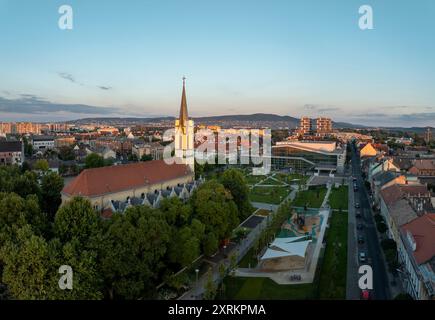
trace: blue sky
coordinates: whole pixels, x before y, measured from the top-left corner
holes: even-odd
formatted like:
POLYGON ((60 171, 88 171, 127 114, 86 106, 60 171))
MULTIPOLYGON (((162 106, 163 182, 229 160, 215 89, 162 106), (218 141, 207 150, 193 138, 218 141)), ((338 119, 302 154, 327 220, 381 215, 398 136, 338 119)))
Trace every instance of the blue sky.
POLYGON ((104 0, 82 1, 50 1, 0 0, 0 121, 17 120, 64 120, 94 115, 153 116, 177 114, 181 95, 181 77, 186 75, 189 113, 196 116, 265 112, 298 117, 304 115, 324 115, 340 121, 377 125, 435 125, 435 0, 335 0, 268 1, 242 0, 190 0, 116 1, 104 0), (68 31, 58 29, 58 8, 63 4, 70 4, 74 11, 74 30, 68 31), (371 5, 374 13, 374 30, 360 30, 358 26, 358 8, 365 3, 371 5))

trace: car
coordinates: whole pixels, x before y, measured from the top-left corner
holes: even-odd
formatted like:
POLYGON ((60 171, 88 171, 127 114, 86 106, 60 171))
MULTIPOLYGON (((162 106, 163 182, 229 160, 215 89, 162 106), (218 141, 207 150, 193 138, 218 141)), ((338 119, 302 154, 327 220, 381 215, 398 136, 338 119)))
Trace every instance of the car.
POLYGON ((356 218, 361 218, 362 216, 360 211, 357 211, 356 214, 356 218))
POLYGON ((363 236, 358 236, 358 243, 360 244, 364 244, 365 241, 363 236))
POLYGON ((359 224, 358 222, 357 227, 358 230, 362 230, 363 228, 363 226, 360 222, 359 224))
POLYGON ((360 208, 360 205, 357 201, 355 204, 355 208, 360 208))
POLYGON ((365 252, 360 252, 359 255, 359 260, 362 264, 363 263, 367 261, 367 257, 365 252))
POLYGON ((361 293, 361 299, 364 300, 371 300, 371 295, 369 290, 362 290, 361 293))

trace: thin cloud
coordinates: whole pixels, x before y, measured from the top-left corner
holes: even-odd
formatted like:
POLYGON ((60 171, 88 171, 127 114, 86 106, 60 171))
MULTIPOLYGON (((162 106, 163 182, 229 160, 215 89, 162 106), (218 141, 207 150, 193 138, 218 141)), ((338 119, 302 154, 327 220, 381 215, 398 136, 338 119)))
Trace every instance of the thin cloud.
POLYGON ((117 108, 92 106, 81 104, 66 104, 50 102, 43 98, 28 94, 20 94, 18 99, 9 99, 4 97, 0 97, 0 112, 10 113, 35 114, 55 113, 62 112, 81 114, 111 114, 120 112, 117 108))
MULTIPOLYGON (((58 76, 63 79, 75 84, 77 84, 81 86, 87 86, 87 85, 81 82, 77 81, 76 77, 70 73, 66 72, 58 72, 58 76)), ((96 88, 107 91, 107 90, 111 90, 112 88, 111 86, 101 85, 97 85, 96 88)))
POLYGON ((113 88, 109 86, 97 86, 99 89, 104 90, 110 90, 113 88))
POLYGON ((83 85, 83 84, 77 82, 75 78, 72 74, 65 72, 58 72, 59 77, 61 77, 61 78, 76 84, 83 85))

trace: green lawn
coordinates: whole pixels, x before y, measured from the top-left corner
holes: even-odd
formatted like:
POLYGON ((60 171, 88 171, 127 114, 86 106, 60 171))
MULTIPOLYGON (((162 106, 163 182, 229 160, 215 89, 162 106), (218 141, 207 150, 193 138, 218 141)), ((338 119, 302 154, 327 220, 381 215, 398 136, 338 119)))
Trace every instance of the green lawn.
POLYGON ((255 187, 250 190, 249 199, 254 202, 259 202, 273 204, 278 204, 290 193, 291 189, 288 187, 255 187))
POLYGON ((255 175, 249 174, 251 175, 246 175, 245 178, 248 184, 254 185, 255 184, 267 178, 266 176, 260 175, 255 175))
POLYGON ((296 299, 294 300, 311 299, 315 297, 315 287, 311 284, 289 285, 279 285, 270 279, 268 278, 253 278, 233 277, 229 276, 224 279, 224 291, 220 298, 227 299, 240 299, 244 300, 257 299, 278 299, 285 300, 296 299))
POLYGON ((306 205, 309 207, 314 208, 320 208, 327 191, 326 187, 318 187, 314 188, 310 188, 310 189, 298 192, 296 197, 293 203, 293 206, 302 207, 306 205))
POLYGON ((345 299, 346 293, 347 254, 347 235, 348 217, 347 213, 342 213, 334 212, 331 217, 330 226, 327 232, 327 242, 322 264, 320 273, 318 293, 320 299, 345 299))
POLYGON ((340 209, 347 210, 348 208, 348 186, 341 186, 338 188, 332 188, 329 198, 329 203, 332 209, 340 209))
POLYGON ((261 185, 279 185, 283 186, 284 184, 283 182, 279 180, 275 180, 270 177, 267 178, 267 179, 261 182, 261 185))
POLYGON ((250 268, 248 267, 254 268, 257 264, 258 262, 256 257, 254 253, 254 249, 252 248, 248 250, 248 251, 245 255, 240 261, 238 265, 238 267, 243 268, 250 268))

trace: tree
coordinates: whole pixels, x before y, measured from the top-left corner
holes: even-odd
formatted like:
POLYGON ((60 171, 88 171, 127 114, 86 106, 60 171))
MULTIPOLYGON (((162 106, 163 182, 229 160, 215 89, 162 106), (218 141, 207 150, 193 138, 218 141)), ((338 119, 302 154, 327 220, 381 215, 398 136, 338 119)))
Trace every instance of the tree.
POLYGON ((95 153, 90 153, 92 154, 87 155, 85 159, 85 168, 94 168, 103 167, 105 166, 105 162, 103 157, 95 153))
POLYGON ((195 217, 205 225, 206 233, 213 232, 218 240, 223 239, 230 236, 233 229, 237 226, 239 221, 237 215, 237 207, 233 200, 231 193, 225 189, 223 185, 214 180, 210 180, 199 187, 191 198, 193 204, 195 217))
POLYGON ((8 241, 0 250, 0 259, 4 261, 3 281, 8 287, 8 289, 13 298, 26 300, 33 299, 49 299, 49 287, 47 284, 51 282, 49 277, 54 274, 50 272, 51 266, 51 256, 48 245, 43 237, 34 235, 30 226, 27 225, 18 231, 18 237, 17 242, 8 241))
POLYGON ((218 247, 218 241, 214 233, 212 232, 210 232, 205 236, 205 240, 203 244, 203 250, 205 255, 210 256, 214 254, 217 251, 218 247))
POLYGON ((35 194, 39 197, 41 192, 37 176, 34 172, 28 171, 21 175, 16 175, 13 179, 13 186, 12 190, 8 190, 8 192, 12 191, 24 198, 29 195, 35 194))
POLYGON ((204 299, 207 300, 212 300, 215 298, 217 291, 216 285, 213 279, 213 276, 211 268, 208 272, 207 279, 207 283, 206 281, 205 288, 204 299))
POLYGON ((75 155, 74 150, 72 146, 63 146, 59 148, 58 158, 61 160, 66 161, 75 159, 75 155))
POLYGON ((40 171, 44 173, 48 171, 49 169, 49 164, 47 160, 45 159, 38 159, 33 166, 33 169, 37 171, 40 171))
POLYGON ((120 297, 127 299, 150 298, 154 297, 156 285, 163 267, 162 259, 166 253, 168 243, 170 239, 170 228, 159 211, 145 206, 135 206, 127 209, 124 214, 115 214, 112 218, 104 237, 101 255, 101 271, 105 279, 105 284, 110 298, 120 297))
POLYGON ((186 226, 175 231, 171 241, 169 245, 168 252, 169 259, 171 263, 176 263, 183 267, 188 265, 198 257, 200 253, 200 241, 193 233, 191 228, 186 226))
POLYGON ((25 199, 14 193, 0 193, 0 247, 5 240, 14 238, 16 233, 16 229, 29 225, 32 227, 32 231, 37 235, 43 234, 47 231, 48 227, 46 216, 40 211, 37 197, 34 195, 30 195, 25 199))
POLYGON ((83 245, 83 249, 90 245, 89 241, 97 235, 99 231, 99 219, 98 215, 92 207, 91 203, 86 199, 79 197, 75 197, 59 209, 55 215, 54 224, 54 232, 56 237, 59 238, 62 243, 65 243, 75 239, 79 240, 83 245))
POLYGON ((236 204, 238 209, 239 215, 238 215, 240 220, 244 220, 248 216, 250 215, 253 210, 252 206, 249 200, 249 191, 247 183, 245 178, 243 174, 240 170, 235 169, 231 169, 224 172, 221 177, 220 181, 226 189, 230 191, 234 201, 236 204))
POLYGON ((169 225, 179 227, 183 226, 187 223, 190 218, 192 213, 191 206, 182 202, 178 197, 173 197, 171 198, 166 198, 161 201, 159 209, 163 214, 166 220, 169 225))
POLYGON ((103 280, 102 275, 98 268, 99 267, 97 257, 98 252, 94 249, 83 249, 83 245, 76 239, 63 244, 57 239, 53 239, 50 243, 52 265, 57 274, 55 281, 59 280, 60 275, 58 272, 58 268, 63 265, 67 265, 71 267, 73 271, 73 290, 60 290, 57 282, 50 286, 50 299, 63 300, 94 300, 103 298, 103 280))
POLYGON ((24 161, 21 166, 21 173, 25 173, 26 171, 30 171, 31 169, 31 168, 28 162, 26 161, 24 161))
POLYGON ((377 224, 377 231, 378 229, 379 233, 383 233, 382 234, 386 232, 388 229, 388 228, 384 222, 380 222, 378 223, 377 224))
POLYGON ((58 239, 47 242, 44 238, 33 233, 30 226, 27 225, 18 230, 18 235, 16 241, 8 241, 0 251, 0 256, 4 261, 3 281, 7 286, 13 298, 18 299, 98 299, 102 298, 99 274, 96 269, 95 252, 81 250, 77 240, 62 245, 58 239), (73 290, 61 290, 58 285, 60 275, 57 271, 61 265, 70 265, 73 270, 73 290))
POLYGON ((54 220, 54 216, 59 207, 61 203, 61 192, 63 188, 64 184, 63 179, 56 173, 52 172, 44 176, 43 176, 41 184, 41 206, 44 211, 48 214, 51 220, 54 220))

